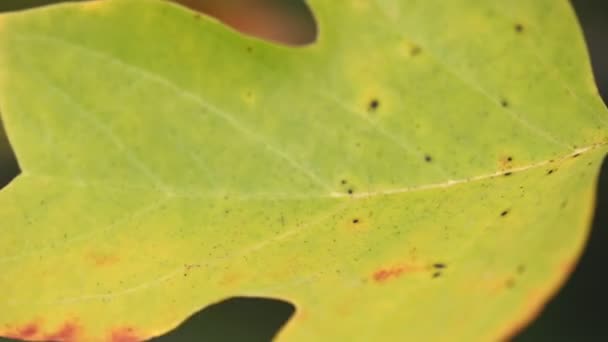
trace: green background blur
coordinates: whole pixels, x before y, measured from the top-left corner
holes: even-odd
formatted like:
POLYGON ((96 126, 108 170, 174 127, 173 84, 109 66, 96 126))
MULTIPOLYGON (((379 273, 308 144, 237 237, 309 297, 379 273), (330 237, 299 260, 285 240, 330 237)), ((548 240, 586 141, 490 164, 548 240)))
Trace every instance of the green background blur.
MULTIPOLYGON (((516 337, 515 341, 608 341, 608 288, 606 280, 608 257, 608 163, 604 160, 598 190, 598 204, 595 215, 592 233, 587 249, 573 275, 555 298, 550 301, 540 316, 516 337)), ((269 341, 291 315, 295 309, 291 304, 275 300, 256 298, 231 298, 202 310, 189 319, 177 329, 152 341, 156 342, 187 341, 269 341)), ((216 17, 236 29, 249 34, 292 45, 303 44, 314 41, 315 27, 310 12, 302 0, 177 0, 182 4, 216 17)), ((571 0, 583 28, 591 56, 595 77, 604 100, 608 103, 608 0, 571 0)), ((0 129, 0 188, 20 172, 4 133, 0 129)), ((55 0, 0 0, 0 12, 23 9, 61 1, 55 0)), ((0 342, 12 340, 0 338, 0 342)), ((356 334, 355 326, 352 334, 356 334)))

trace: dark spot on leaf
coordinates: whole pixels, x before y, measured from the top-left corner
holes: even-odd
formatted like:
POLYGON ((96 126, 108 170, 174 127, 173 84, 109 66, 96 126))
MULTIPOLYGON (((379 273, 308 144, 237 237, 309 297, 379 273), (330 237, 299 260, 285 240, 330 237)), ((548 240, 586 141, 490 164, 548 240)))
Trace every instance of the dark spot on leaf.
POLYGON ((246 50, 247 50, 248 53, 251 53, 253 50, 251 46, 247 46, 246 50))
POLYGON ((413 56, 418 56, 422 51, 421 47, 416 45, 415 45, 411 47, 410 51, 410 55, 413 56))
POLYGON ((512 174, 512 172, 508 172, 504 173, 504 176, 511 176, 512 174))
POLYGON ((348 184, 347 183, 347 180, 343 179, 342 181, 341 179, 341 184, 344 185, 348 184))
POLYGON ((513 160, 512 156, 508 156, 507 159, 508 162, 512 162, 513 160))
POLYGON ((502 99, 501 102, 501 106, 505 108, 509 107, 509 103, 506 99, 502 99))
POLYGON ((432 160, 432 156, 431 156, 427 154, 427 155, 424 156, 425 161, 427 162, 431 162, 432 160))
POLYGON ((518 33, 522 33, 524 30, 524 26, 522 24, 518 23, 514 26, 516 32, 518 33))
POLYGON ((574 153, 576 154, 572 155, 572 158, 576 158, 580 156, 580 153, 574 153))
POLYGON ((434 273, 433 273, 432 277, 435 278, 437 278, 441 276, 441 272, 436 272, 434 273))
POLYGON ((433 264, 433 267, 437 269, 443 269, 447 267, 447 265, 443 263, 437 263, 433 264))
POLYGON ((523 265, 518 265, 517 269, 517 273, 522 274, 525 272, 525 265, 521 264, 523 265))
POLYGON ((359 223, 359 219, 356 219, 356 218, 352 220, 352 223, 356 224, 359 223))
POLYGON ((379 100, 377 99, 371 99, 368 105, 368 110, 372 112, 377 110, 379 108, 380 104, 379 100))
POLYGON ((348 194, 353 194, 354 193, 353 189, 349 189, 347 190, 348 194))
POLYGON ((546 174, 549 175, 550 175, 555 172, 555 169, 549 169, 546 174))
POLYGON ((505 210, 501 212, 500 216, 504 217, 509 214, 509 210, 505 210))

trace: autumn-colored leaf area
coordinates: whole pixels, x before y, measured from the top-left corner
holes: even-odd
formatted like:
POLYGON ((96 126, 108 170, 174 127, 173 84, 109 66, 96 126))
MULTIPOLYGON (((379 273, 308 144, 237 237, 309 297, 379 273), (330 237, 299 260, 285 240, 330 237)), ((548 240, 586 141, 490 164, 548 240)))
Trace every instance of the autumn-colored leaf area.
POLYGON ((531 320, 570 273, 584 247, 595 202, 595 191, 600 164, 608 149, 607 111, 595 88, 582 35, 568 1, 387 1, 308 1, 319 29, 315 43, 302 46, 284 46, 246 36, 212 19, 165 0, 107 0, 52 6, 0 15, 0 104, 2 119, 23 173, 0 191, 0 335, 25 340, 90 341, 139 341, 164 334, 204 307, 233 296, 275 297, 294 304, 296 313, 275 339, 289 341, 481 341, 505 339, 531 320))

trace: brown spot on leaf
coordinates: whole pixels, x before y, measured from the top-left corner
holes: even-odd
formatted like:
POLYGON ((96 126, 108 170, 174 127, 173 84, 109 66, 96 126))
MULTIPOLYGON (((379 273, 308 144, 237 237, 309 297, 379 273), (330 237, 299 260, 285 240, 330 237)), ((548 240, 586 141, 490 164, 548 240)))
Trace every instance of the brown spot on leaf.
POLYGON ((400 276, 407 270, 403 267, 392 267, 394 268, 376 270, 373 275, 373 279, 377 282, 383 282, 392 278, 395 278, 400 276))
POLYGON ((64 342, 75 341, 79 339, 77 337, 79 328, 75 323, 70 322, 66 322, 56 331, 50 334, 45 335, 44 339, 50 341, 60 341, 64 342))
POLYGON ((416 45, 413 45, 410 50, 410 55, 413 56, 418 56, 422 51, 421 47, 416 45))
POLYGON ((238 274, 234 273, 226 273, 222 278, 220 281, 220 284, 224 286, 237 284, 236 283, 240 280, 241 277, 238 274))
POLYGON ((38 331, 38 325, 35 323, 30 323, 19 330, 19 335, 24 338, 31 337, 33 337, 38 331))
POLYGON ((379 269, 372 274, 372 279, 377 282, 380 283, 393 279, 397 278, 406 274, 418 271, 423 271, 424 269, 423 267, 419 267, 414 265, 398 265, 392 267, 379 269))
POLYGON ((379 100, 375 98, 374 98, 370 100, 368 104, 368 111, 372 112, 377 110, 379 108, 380 104, 379 100))
POLYGON ((14 339, 26 340, 35 338, 35 337, 39 330, 39 326, 37 322, 32 322, 17 328, 12 331, 5 334, 8 337, 14 339))
POLYGON ((504 171, 512 168, 513 157, 509 155, 505 155, 507 156, 501 156, 498 161, 498 165, 500 170, 504 171))
POLYGON ((87 257, 91 263, 92 262, 95 266, 99 267, 103 267, 110 266, 118 262, 120 259, 118 256, 106 253, 100 252, 92 252, 87 255, 87 257))
POLYGON ((112 331, 110 341, 113 342, 136 342, 143 341, 144 339, 140 337, 138 337, 137 333, 136 335, 134 329, 130 327, 122 327, 112 331))

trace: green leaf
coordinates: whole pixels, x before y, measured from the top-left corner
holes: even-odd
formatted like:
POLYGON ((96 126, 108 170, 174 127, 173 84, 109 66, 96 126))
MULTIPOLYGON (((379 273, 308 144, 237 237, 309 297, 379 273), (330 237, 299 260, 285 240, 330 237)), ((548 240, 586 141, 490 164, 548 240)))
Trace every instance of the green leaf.
POLYGON ((128 341, 163 334, 203 307, 230 296, 265 296, 288 300, 297 307, 295 315, 278 337, 287 340, 495 340, 509 336, 533 317, 569 274, 584 246, 593 209, 598 170, 606 151, 608 115, 594 85, 583 41, 573 13, 566 1, 517 1, 507 4, 484 1, 354 1, 347 3, 310 1, 319 26, 318 42, 303 48, 288 48, 245 37, 218 23, 165 1, 117 0, 55 6, 0 16, 0 109, 23 173, 0 193, 1 335, 29 339, 128 341))

